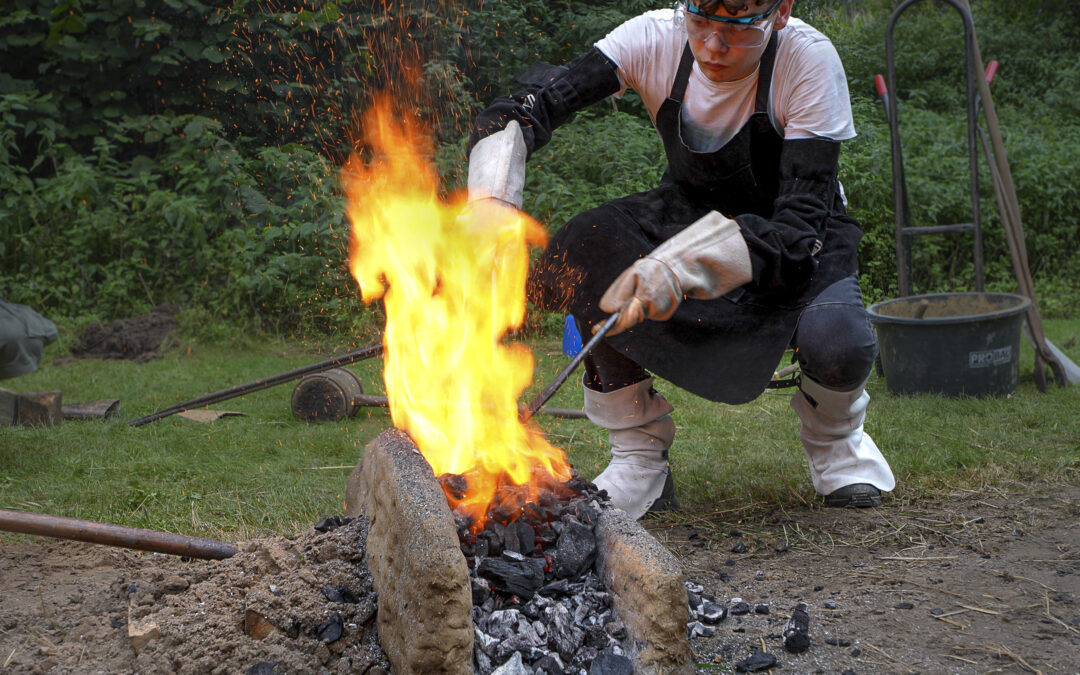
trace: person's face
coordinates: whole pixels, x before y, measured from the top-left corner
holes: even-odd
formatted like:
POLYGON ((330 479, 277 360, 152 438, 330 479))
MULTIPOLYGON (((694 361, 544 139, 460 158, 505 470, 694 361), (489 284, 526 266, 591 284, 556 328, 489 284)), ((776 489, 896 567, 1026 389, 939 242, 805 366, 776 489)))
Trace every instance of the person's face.
MULTIPOLYGON (((688 6, 684 14, 687 25, 688 40, 694 57, 705 76, 713 82, 726 82, 738 80, 751 74, 757 66, 766 47, 771 33, 784 27, 789 19, 793 0, 784 0, 766 17, 753 25, 758 28, 765 28, 764 41, 759 45, 749 47, 739 46, 740 38, 732 36, 732 30, 740 30, 746 27, 711 20, 694 13, 698 0, 686 0, 688 6)), ((730 13, 721 2, 709 13, 718 17, 749 17, 759 15, 774 5, 772 0, 760 3, 749 0, 744 9, 730 13)))

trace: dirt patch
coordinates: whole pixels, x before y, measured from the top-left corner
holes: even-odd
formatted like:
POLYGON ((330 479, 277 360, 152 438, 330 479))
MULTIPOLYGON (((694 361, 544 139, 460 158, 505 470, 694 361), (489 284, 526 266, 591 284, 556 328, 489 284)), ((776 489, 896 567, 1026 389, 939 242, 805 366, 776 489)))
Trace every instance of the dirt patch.
POLYGON ((365 559, 366 521, 358 519, 324 532, 314 528, 294 538, 277 537, 241 543, 237 555, 223 561, 192 560, 73 542, 42 539, 27 543, 4 543, 0 548, 0 671, 26 673, 249 673, 253 675, 330 672, 384 674, 390 669, 378 642, 375 627, 376 600, 365 559))
MULTIPOLYGON (((644 523, 682 562, 686 577, 730 611, 711 636, 691 639, 701 673, 731 672, 756 649, 776 656, 783 673, 891 673, 1080 672, 1080 487, 1046 486, 1021 493, 959 491, 930 504, 904 504, 894 499, 878 510, 835 510, 809 506, 784 511, 762 504, 731 503, 699 518, 682 512, 679 525, 650 519, 644 523), (810 648, 799 655, 784 651, 782 633, 792 610, 800 601, 808 604, 810 648), (737 598, 748 605, 746 615, 730 615, 737 598)), ((291 539, 278 537, 244 543, 235 557, 221 562, 198 561, 46 539, 0 544, 0 671, 35 673, 110 672, 269 673, 384 672, 389 670, 377 642, 369 575, 363 561, 366 532, 360 520, 324 533, 313 529, 291 539), (128 624, 155 623, 158 631, 137 651, 128 624), (322 591, 344 587, 357 596, 357 602, 331 602, 322 591), (344 637, 327 643, 326 623, 339 614, 344 637)))
POLYGON ((70 349, 71 356, 75 358, 124 359, 139 362, 145 362, 159 357, 165 340, 176 327, 175 315, 180 310, 176 305, 165 303, 157 307, 148 314, 126 319, 115 320, 108 328, 98 322, 91 323, 76 337, 70 349))
POLYGON ((811 508, 783 511, 754 506, 738 507, 679 526, 649 528, 681 559, 685 575, 730 611, 711 636, 691 639, 701 673, 732 671, 756 650, 772 653, 787 673, 893 673, 1080 672, 1080 487, 1047 487, 1043 493, 1021 494, 957 492, 933 504, 906 505, 888 501, 882 509, 863 510, 811 508), (786 651, 782 634, 791 612, 801 602, 808 604, 811 647, 798 655, 786 651), (738 601, 745 603, 740 616, 731 613, 738 601))

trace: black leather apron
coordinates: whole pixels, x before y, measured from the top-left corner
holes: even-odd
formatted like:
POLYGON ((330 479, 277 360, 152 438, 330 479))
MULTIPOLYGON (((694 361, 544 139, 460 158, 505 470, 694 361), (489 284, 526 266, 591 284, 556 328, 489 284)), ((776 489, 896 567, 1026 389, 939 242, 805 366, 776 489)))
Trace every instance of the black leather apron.
MULTIPOLYGON (((770 217, 779 188, 778 168, 783 140, 771 124, 767 109, 778 36, 774 33, 761 59, 753 116, 727 144, 713 152, 696 152, 683 143, 680 120, 682 101, 694 59, 687 44, 670 94, 657 113, 656 124, 665 148, 669 166, 658 188, 622 198, 576 216, 554 236, 530 275, 530 299, 541 308, 566 310, 586 325, 600 323, 608 316, 596 306, 605 290, 623 270, 712 209, 732 217, 748 212, 770 217)), ((790 341, 801 310, 830 282, 849 275, 853 268, 824 274, 820 267, 809 287, 800 292, 756 293, 742 287, 717 300, 684 300, 672 318, 663 322, 647 321, 607 340, 610 345, 656 375, 704 398, 727 403, 740 403, 755 399, 765 388, 790 341)), ((828 254, 828 237, 821 253, 828 254)), ((854 261, 840 267, 852 268, 854 261)))

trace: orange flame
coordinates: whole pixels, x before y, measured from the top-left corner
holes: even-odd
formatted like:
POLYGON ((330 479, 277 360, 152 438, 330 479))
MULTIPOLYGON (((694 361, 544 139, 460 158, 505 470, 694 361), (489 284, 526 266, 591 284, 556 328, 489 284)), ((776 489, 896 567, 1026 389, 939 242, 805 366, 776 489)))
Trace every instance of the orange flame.
POLYGON ((531 383, 534 361, 527 347, 499 343, 508 329, 519 326, 524 318, 529 245, 543 245, 546 233, 533 219, 508 209, 462 211, 463 197, 446 204, 438 198, 438 176, 423 155, 426 139, 385 101, 367 118, 367 141, 377 157, 368 165, 355 155, 347 164, 343 175, 352 230, 349 265, 366 303, 383 297, 386 313, 384 378, 393 425, 408 432, 436 474, 468 474, 468 489, 461 503, 452 505, 480 523, 501 482, 532 486, 530 499, 535 499, 538 480, 567 480, 571 473, 563 452, 549 444, 536 429, 518 422, 518 396, 531 383))

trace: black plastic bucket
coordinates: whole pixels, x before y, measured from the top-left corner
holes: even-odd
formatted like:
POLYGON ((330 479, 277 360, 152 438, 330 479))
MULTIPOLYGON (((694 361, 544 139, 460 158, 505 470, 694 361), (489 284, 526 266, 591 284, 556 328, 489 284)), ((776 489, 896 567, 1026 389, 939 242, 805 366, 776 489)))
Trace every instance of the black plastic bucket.
POLYGON ((1014 392, 1018 384, 1020 336, 1024 313, 1031 301, 1023 296, 1001 293, 950 293, 907 297, 877 303, 867 309, 878 338, 881 364, 889 391, 898 394, 939 393, 951 396, 1005 396, 1014 392))

